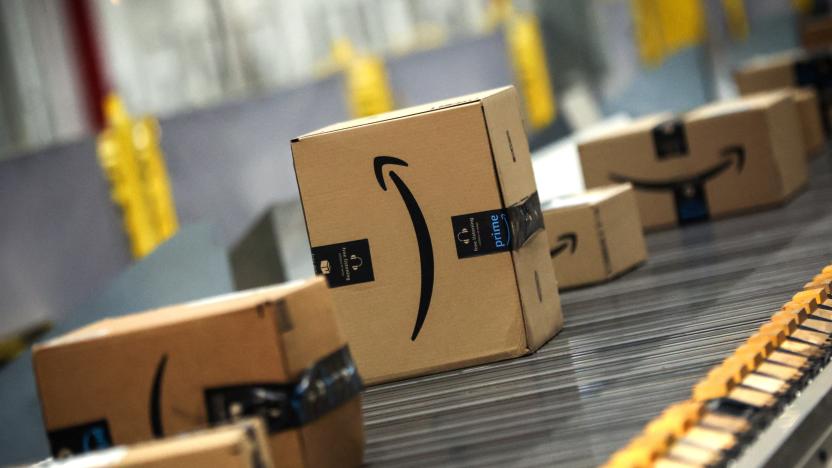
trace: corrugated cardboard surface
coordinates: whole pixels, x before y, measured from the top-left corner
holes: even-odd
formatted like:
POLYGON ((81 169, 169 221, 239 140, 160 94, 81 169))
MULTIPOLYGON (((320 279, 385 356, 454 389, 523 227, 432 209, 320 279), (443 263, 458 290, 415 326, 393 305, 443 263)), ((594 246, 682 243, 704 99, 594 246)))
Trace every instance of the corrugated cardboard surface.
MULTIPOLYGON (((798 120, 802 135, 807 159, 817 156, 825 144, 826 139, 821 116, 821 110, 817 92, 810 88, 796 88, 791 87, 780 89, 790 93, 797 106, 798 120)), ((749 94, 748 97, 753 97, 770 95, 771 91, 749 94)))
POLYGON ((642 227, 634 192, 629 185, 617 185, 594 189, 559 201, 567 205, 544 210, 544 215, 555 272, 562 288, 587 285, 607 280, 631 269, 645 260, 647 256, 642 227), (571 248, 574 241, 574 252, 571 248))
POLYGON ((796 89, 793 95, 797 105, 801 124, 802 131, 807 152, 807 157, 812 158, 818 156, 825 143, 825 136, 822 124, 820 112, 820 105, 816 91, 806 88, 796 89))
MULTIPOLYGON (((333 318, 333 305, 321 278, 291 285, 265 288, 99 322, 82 330, 35 347, 33 359, 46 430, 53 430, 106 418, 114 444, 128 444, 154 438, 148 405, 155 376, 165 360, 161 392, 161 423, 165 436, 192 430, 207 425, 204 392, 206 388, 257 383, 287 383, 297 378, 302 370, 346 344, 333 318)), ((301 429, 281 431, 269 436, 272 452, 281 466, 307 466, 312 459, 318 467, 360 463, 364 437, 359 412, 360 399, 356 398, 301 429), (338 438, 326 427, 328 419, 340 423, 338 438)))
POLYGON ((634 182, 642 221, 646 228, 660 228, 676 224, 677 219, 672 191, 641 189, 635 181, 643 181, 668 185, 672 182, 682 189, 687 179, 725 165, 721 171, 702 182, 711 219, 785 201, 806 182, 807 176, 804 145, 795 102, 788 92, 777 92, 736 100, 716 103, 699 108, 683 116, 688 151, 686 155, 657 159, 650 129, 641 126, 630 133, 623 133, 610 137, 601 137, 579 146, 587 187, 603 185, 616 181, 612 174, 634 182), (741 148, 743 156, 723 154, 732 147, 741 148))
POLYGON ((561 327, 560 309, 550 267, 534 256, 546 258, 544 237, 539 232, 522 250, 458 259, 451 216, 498 209, 529 196, 535 191, 527 145, 519 119, 514 90, 504 89, 384 115, 368 120, 338 125, 301 137, 292 143, 295 167, 312 247, 363 239, 369 242, 374 281, 332 288, 339 320, 366 383, 375 383, 521 355, 543 343, 561 327), (415 198, 427 224, 433 252, 434 278, 430 307, 418 338, 410 340, 420 299, 421 264, 413 224, 401 196, 391 182, 389 172, 395 172, 415 198), (381 188, 374 173, 375 156, 393 156, 407 162, 407 166, 389 165, 382 172, 388 190, 381 188), (491 98, 507 100, 483 106, 491 98), (512 158, 507 135, 511 136, 514 154, 512 158))

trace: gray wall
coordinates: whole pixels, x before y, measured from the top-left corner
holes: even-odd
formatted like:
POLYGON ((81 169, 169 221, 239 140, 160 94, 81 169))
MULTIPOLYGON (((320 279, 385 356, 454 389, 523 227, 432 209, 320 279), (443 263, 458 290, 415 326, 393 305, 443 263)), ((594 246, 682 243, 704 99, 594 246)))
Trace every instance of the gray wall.
MULTIPOLYGON (((5 224, 0 237, 0 332, 13 328, 33 318, 65 316, 131 262, 118 211, 109 199, 109 190, 97 164, 93 138, 87 138, 80 142, 48 148, 0 163, 0 218, 5 224)), ((231 245, 267 207, 277 202, 298 198, 289 141, 298 135, 348 118, 342 74, 267 95, 200 110, 161 120, 162 141, 181 225, 202 222, 214 224, 221 246, 231 245)), ((511 75, 500 33, 481 38, 463 41, 441 48, 389 60, 391 83, 399 105, 410 105, 509 84, 511 75)))

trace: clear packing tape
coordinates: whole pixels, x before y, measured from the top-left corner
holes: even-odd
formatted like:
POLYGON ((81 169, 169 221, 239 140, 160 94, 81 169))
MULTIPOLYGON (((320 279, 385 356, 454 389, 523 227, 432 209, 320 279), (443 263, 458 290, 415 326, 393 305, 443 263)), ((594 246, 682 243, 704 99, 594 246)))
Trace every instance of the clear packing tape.
POLYGON ((736 458, 742 451, 782 410, 828 363, 832 352, 832 268, 831 264, 816 275, 749 338, 694 386, 688 400, 672 405, 645 426, 642 432, 612 456, 604 466, 635 468, 648 467, 721 466, 736 458))
POLYGON ((106 119, 106 127, 98 137, 98 154, 99 162, 110 184, 112 198, 122 211, 124 229, 128 237, 132 256, 137 259, 145 256, 178 231, 178 222, 169 178, 159 142, 160 133, 158 123, 155 119, 148 117, 135 120, 128 114, 120 98, 111 94, 104 100, 104 112, 106 119))

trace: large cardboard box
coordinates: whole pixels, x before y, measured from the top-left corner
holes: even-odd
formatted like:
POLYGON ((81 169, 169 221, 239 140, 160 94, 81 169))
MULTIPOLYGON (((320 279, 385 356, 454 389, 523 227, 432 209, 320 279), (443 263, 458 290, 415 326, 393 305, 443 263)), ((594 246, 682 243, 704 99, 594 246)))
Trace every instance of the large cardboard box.
POLYGON ((650 229, 661 228, 719 217, 783 203, 807 182, 807 168, 803 139, 797 117, 797 107, 789 92, 783 91, 710 104, 676 117, 669 114, 649 116, 638 120, 628 127, 606 133, 580 143, 579 150, 585 181, 588 188, 616 183, 631 182, 635 190, 643 225, 650 229))
POLYGON ((810 54, 804 51, 795 50, 776 54, 756 57, 743 64, 734 74, 735 81, 740 94, 745 95, 787 88, 808 88, 814 90, 818 98, 820 116, 824 131, 824 138, 828 137, 832 120, 832 51, 821 51, 810 54))
POLYGON ((253 418, 236 423, 127 446, 119 446, 92 452, 64 459, 51 459, 33 466, 33 468, 208 468, 214 467, 219 468, 233 467, 238 468, 271 468, 273 465, 262 420, 253 418))
POLYGON ((543 214, 550 247, 550 254, 561 289, 592 284, 608 280, 634 268, 646 260, 647 252, 641 222, 634 192, 630 184, 619 184, 590 190, 577 194, 556 198, 543 204, 543 214))
POLYGON ((295 168, 316 270, 327 276, 337 307, 337 315, 366 382, 377 383, 523 355, 539 348, 562 327, 560 305, 532 171, 530 157, 515 90, 509 87, 334 125, 295 139, 292 143, 295 168))
POLYGON ((331 466, 356 466, 362 462, 363 436, 360 402, 360 382, 335 319, 331 297, 322 278, 259 289, 97 322, 35 347, 33 360, 43 417, 53 455, 72 453, 164 437, 247 416, 264 416, 270 434, 269 442, 274 460, 282 467, 331 466))

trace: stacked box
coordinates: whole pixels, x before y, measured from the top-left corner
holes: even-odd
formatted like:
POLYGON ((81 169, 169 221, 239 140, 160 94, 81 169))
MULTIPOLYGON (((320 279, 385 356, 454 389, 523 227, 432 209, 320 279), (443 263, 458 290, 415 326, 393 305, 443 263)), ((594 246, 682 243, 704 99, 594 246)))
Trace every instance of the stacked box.
POLYGON ((33 360, 42 412, 53 456, 70 454, 164 437, 249 416, 264 417, 273 458, 281 467, 356 466, 362 462, 363 434, 359 393, 361 384, 342 335, 335 321, 332 301, 323 279, 318 279, 253 290, 112 319, 103 320, 34 347, 33 360))
POLYGON ((748 95, 756 93, 793 88, 811 89, 815 92, 818 103, 818 110, 824 130, 824 139, 828 138, 832 119, 832 54, 828 51, 820 51, 812 53, 797 50, 771 55, 756 57, 743 64, 734 74, 738 90, 743 95, 748 95))

